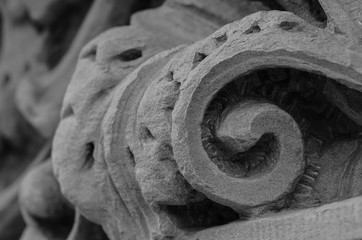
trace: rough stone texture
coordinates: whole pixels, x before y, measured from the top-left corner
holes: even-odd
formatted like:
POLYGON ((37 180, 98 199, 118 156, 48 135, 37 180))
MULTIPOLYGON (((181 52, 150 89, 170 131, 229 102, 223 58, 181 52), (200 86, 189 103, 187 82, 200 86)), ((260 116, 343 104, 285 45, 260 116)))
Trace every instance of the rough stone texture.
POLYGON ((362 219, 361 212, 361 197, 347 200, 340 202, 325 205, 321 207, 288 213, 281 213, 268 217, 257 219, 247 222, 238 222, 193 234, 186 237, 182 237, 179 239, 206 240, 216 240, 227 239, 232 240, 236 239, 241 240, 245 239, 252 240, 261 239, 271 240, 276 239, 280 240, 295 239, 337 240, 342 239, 346 240, 359 239, 362 237, 361 224, 362 219))
MULTIPOLYGON (((65 195, 86 217, 102 225, 110 238, 165 239, 169 238, 192 239, 192 229, 206 229, 194 235, 206 239, 226 239, 242 235, 235 229, 212 237, 214 233, 211 227, 228 223, 240 219, 250 219, 252 225, 261 216, 270 216, 277 211, 284 211, 283 216, 302 218, 307 210, 293 210, 337 201, 347 206, 350 202, 344 199, 358 195, 359 184, 347 179, 349 190, 343 191, 330 184, 331 192, 322 186, 333 180, 339 182, 346 180, 333 177, 344 169, 328 171, 329 167, 336 169, 333 162, 324 162, 340 144, 337 140, 347 136, 352 140, 357 137, 361 128, 352 116, 357 110, 353 107, 333 107, 325 90, 331 84, 339 89, 343 86, 357 90, 361 90, 360 53, 351 50, 349 41, 343 41, 328 30, 312 25, 291 13, 272 11, 257 13, 221 28, 209 37, 192 45, 161 53, 140 66, 120 82, 113 92, 108 108, 100 125, 98 119, 103 113, 94 114, 83 102, 91 88, 87 88, 85 94, 80 94, 76 87, 69 87, 69 92, 76 100, 73 108, 65 97, 63 118, 55 138, 53 156, 57 175, 65 195), (82 130, 77 130, 77 126, 85 125, 84 129, 90 130, 92 122, 97 124, 98 135, 94 141, 90 135, 83 140, 79 140, 82 130), (87 160, 87 142, 97 142, 92 160, 87 160), (103 182, 105 193, 101 195, 88 188, 95 185, 100 186, 103 182), (334 125, 334 110, 339 122, 349 127, 341 129, 334 125), (84 197, 88 194, 107 197, 99 200, 95 197, 84 197), (75 182, 83 182, 82 188, 74 188, 75 182), (336 191, 341 197, 335 198, 331 191, 336 191), (71 157, 76 151, 80 151, 79 157, 71 157), (308 125, 324 124, 315 129, 308 125), (299 98, 285 100, 293 94, 299 98), (102 175, 106 176, 97 182, 93 182, 102 175), (113 198, 117 203, 107 204, 113 198), (311 80, 303 79, 308 73, 311 80), (75 118, 73 126, 69 118, 75 118), (322 115, 325 120, 314 117, 322 115)), ((266 224, 282 224, 278 217, 267 217, 266 224)), ((359 159, 357 152, 349 159, 348 167, 359 159)), ((260 239, 257 234, 252 238, 249 231, 245 231, 244 239, 260 239)), ((345 238, 361 237, 358 229, 345 238)), ((314 209, 308 216, 319 215, 319 209, 314 209)), ((335 164, 345 157, 335 155, 335 164)), ((356 170, 346 175, 353 180, 356 170)), ((285 239, 294 234, 281 232, 285 239)), ((308 239, 309 234, 300 235, 300 239, 308 239)), ((350 154, 344 146, 341 154, 350 154)), ((312 227, 313 222, 306 222, 307 228, 312 227)), ((244 225, 249 221, 230 224, 244 225)), ((94 100, 100 103, 101 96, 94 100)), ((77 73, 73 81, 77 83, 77 73)))
MULTIPOLYGON (((100 131, 100 126, 106 110, 109 106, 112 95, 123 96, 114 92, 116 84, 124 88, 132 80, 122 79, 144 61, 162 49, 162 43, 135 28, 125 27, 106 32, 83 49, 78 66, 68 92, 65 97, 61 123, 58 129, 58 137, 54 142, 55 148, 52 155, 55 166, 56 175, 62 184, 62 190, 69 200, 78 207, 86 217, 98 223, 109 223, 104 228, 115 228, 113 233, 108 229, 108 234, 122 234, 129 237, 135 234, 145 235, 146 228, 141 227, 137 230, 130 221, 132 217, 126 214, 127 208, 117 199, 122 191, 130 191, 136 182, 129 177, 120 175, 123 171, 127 171, 127 167, 121 171, 115 172, 116 176, 107 173, 109 163, 105 161, 105 156, 109 155, 108 151, 102 147, 102 139, 108 140, 106 133, 100 131), (128 189, 117 185, 130 181, 128 189), (118 225, 123 228, 116 231, 118 225)), ((119 144, 119 148, 130 157, 126 147, 119 144)), ((145 81, 152 75, 144 75, 145 81)), ((128 88, 126 93, 131 94, 132 90, 128 88)), ((113 172, 119 167, 112 166, 113 172)), ((118 155, 118 159, 126 158, 118 155)))
MULTIPOLYGON (((299 129, 298 125, 290 115, 275 105, 260 102, 246 101, 234 106, 234 109, 228 110, 217 131, 216 135, 222 145, 226 147, 229 152, 235 154, 242 152, 250 151, 250 157, 252 161, 245 162, 250 165, 249 170, 243 175, 243 170, 233 166, 236 174, 228 173, 234 177, 251 177, 255 176, 255 180, 244 183, 238 181, 235 189, 230 188, 234 183, 225 181, 223 185, 220 184, 223 198, 227 198, 231 197, 236 202, 241 205, 243 209, 254 206, 265 205, 271 202, 274 202, 290 191, 299 179, 304 170, 305 165, 303 153, 304 151, 302 135, 299 129), (267 157, 255 154, 259 151, 258 141, 262 141, 263 136, 271 149, 269 150, 265 144, 261 146, 266 151, 272 151, 267 153, 267 157), (261 174, 267 174, 269 177, 261 178, 257 176, 261 174), (279 177, 283 174, 283 178, 279 177), (269 185, 272 181, 273 185, 269 185)), ((220 163, 220 170, 226 171, 220 163)), ((215 192, 216 188, 214 186, 213 191, 215 192)))
MULTIPOLYGON (((270 12, 269 14, 263 13, 244 18, 241 22, 232 24, 219 31, 203 42, 191 47, 176 60, 180 65, 187 61, 191 66, 183 65, 183 70, 176 65, 177 72, 174 72, 174 79, 181 83, 181 91, 173 115, 173 124, 177 126, 172 129, 172 140, 175 159, 180 167, 182 173, 197 190, 210 189, 208 195, 212 199, 236 208, 235 201, 229 201, 224 197, 234 191, 227 191, 225 186, 221 187, 223 182, 228 182, 228 177, 222 174, 217 174, 215 167, 208 166, 207 162, 210 161, 201 148, 201 129, 199 123, 216 89, 226 84, 223 80, 230 81, 258 66, 260 64, 265 68, 278 66, 291 67, 313 71, 319 71, 336 79, 350 79, 348 84, 356 84, 352 87, 358 90, 360 83, 355 79, 361 79, 358 67, 353 70, 348 48, 338 47, 338 40, 333 41, 333 36, 324 31, 306 24, 300 19, 290 14, 281 14, 277 12, 270 12), (192 67, 191 60, 194 54, 200 55, 200 51, 205 57, 187 77, 177 73, 186 72, 192 67), (225 34, 228 39, 218 48, 210 51, 210 46, 215 39, 225 34), (328 61, 333 65, 328 68, 328 64, 319 65, 321 59, 328 61), (226 192, 216 192, 217 185, 226 192), (336 50, 338 54, 332 54, 331 49, 336 50), (214 173, 215 177, 209 177, 208 173, 214 173), (338 62, 338 67, 331 67, 338 62), (209 181, 216 185, 208 185, 209 181), (328 47, 329 43, 334 46, 328 47)), ((223 104, 229 103, 225 99, 223 104)))
MULTIPOLYGON (((52 51, 45 52, 34 71, 18 75, 25 79, 13 85, 7 96, 14 103, 9 108, 12 115, 21 114, 46 138, 51 138, 58 124, 52 147, 52 160, 28 169, 21 179, 13 183, 5 195, 0 197, 0 229, 16 223, 19 210, 13 202, 20 182, 19 201, 27 227, 21 240, 45 239, 243 239, 362 239, 360 219, 361 170, 360 157, 362 82, 360 20, 361 4, 356 1, 296 0, 255 1, 217 0, 168 0, 161 7, 136 13, 130 18, 131 13, 148 5, 137 1, 68 1, 46 0, 33 3, 17 0, 4 5, 12 24, 24 24, 36 33, 33 39, 40 44, 29 56, 36 56, 50 42, 41 32, 51 34, 59 15, 50 14, 54 9, 80 7, 83 12, 61 42, 61 54, 52 59, 52 51), (125 24, 132 25, 109 30, 92 40, 81 50, 82 46, 99 32, 116 24, 125 24), (59 119, 60 103, 64 95, 63 105, 59 119)), ((9 129, 5 123, 0 128, 11 139, 16 139, 15 122, 9 129)), ((35 162, 40 162, 49 157, 41 152, 35 162)), ((10 81, 6 74, 3 82, 10 81)), ((148 6, 159 3, 149 1, 148 6)))
MULTIPOLYGON (((167 35, 164 39, 161 35, 148 33, 140 34, 135 34, 133 28, 124 28, 118 32, 112 32, 108 35, 108 42, 102 47, 97 48, 91 44, 82 51, 81 58, 65 98, 62 114, 62 118, 54 144, 57 148, 53 152, 56 174, 62 186, 62 190, 69 200, 81 209, 82 214, 98 223, 103 223, 107 233, 115 237, 122 232, 126 231, 124 236, 132 236, 136 232, 141 239, 151 235, 175 235, 178 231, 169 220, 167 216, 158 221, 154 213, 150 210, 142 210, 147 206, 145 202, 139 206, 133 206, 132 202, 138 202, 140 197, 140 190, 135 189, 133 194, 128 188, 136 183, 132 178, 132 171, 128 172, 133 159, 138 153, 139 143, 135 140, 131 140, 130 144, 125 144, 120 136, 127 136, 121 133, 115 135, 111 132, 115 126, 127 124, 131 130, 133 125, 129 125, 136 118, 130 113, 137 110, 137 102, 143 94, 142 90, 146 88, 153 80, 153 73, 156 77, 159 70, 177 50, 166 53, 153 60, 151 65, 145 64, 127 78, 121 80, 136 66, 153 54, 176 44, 180 41, 190 41, 177 39, 177 36, 167 35), (108 183, 107 193, 100 195, 88 189, 88 185, 91 181, 98 185, 108 183), (108 106, 107 100, 110 95, 118 96, 122 99, 116 98, 111 105, 104 121, 106 123, 105 130, 100 131, 99 126, 103 117, 103 112, 108 106), (110 191, 113 185, 127 206, 111 206, 106 203, 115 198, 114 190, 110 191), (143 58, 123 60, 131 50, 137 55, 140 51, 143 58), (133 218, 140 219, 133 224, 126 215, 122 217, 118 216, 124 213, 126 207, 133 218), (93 203, 87 201, 91 198, 82 196, 82 193, 105 197, 100 199, 92 198, 93 203), (110 180, 102 176, 105 168, 110 169, 110 180), (101 68, 97 70, 89 62, 90 57, 96 60, 96 65, 101 68), (86 186, 82 186, 78 189, 73 188, 76 182, 85 182, 86 186), (111 80, 107 83, 108 76, 102 73, 110 73, 118 81, 111 80), (125 169, 119 169, 119 159, 124 159, 125 169), (116 38, 123 39, 114 42, 114 47, 108 47, 109 42, 116 38), (83 169, 84 165, 89 165, 90 170, 80 173, 78 169, 83 169), (117 90, 113 93, 112 86, 118 84, 117 90), (109 63, 103 63, 105 57, 111 59, 109 63), (144 217, 150 226, 144 226, 144 217), (82 56, 89 58, 87 62, 82 60, 82 56), (94 178, 95 171, 100 180, 94 178), (114 151, 113 144, 120 150, 114 151), (139 35, 145 36, 139 40, 139 35), (149 39, 143 40, 147 35, 149 39), (63 155, 65 151, 70 154, 63 155), (106 160, 106 165, 101 162, 106 160), (119 211, 112 210, 116 207, 119 211), (118 102, 123 103, 119 107, 118 102), (103 145, 103 141, 108 143, 103 145), (105 215, 105 211, 110 213, 105 215)), ((144 196, 156 189, 151 186, 141 186, 144 196)), ((192 35, 192 41, 201 37, 193 34, 193 28, 183 33, 192 35)), ((150 179, 147 175, 142 175, 141 166, 135 176, 141 178, 150 179)), ((173 178, 172 172, 167 167, 164 172, 173 178)), ((165 8, 160 8, 158 12, 165 12, 165 8)), ((156 211, 164 212, 156 205, 156 211)), ((140 18, 148 13, 139 13, 140 18)), ((167 29, 171 30, 173 25, 169 24, 167 29)), ((165 188, 166 192, 172 188, 165 188)), ((153 196, 158 194, 154 191, 153 196)))
MULTIPOLYGON (((227 25, 205 39, 189 46, 162 53, 144 63, 122 80, 112 92, 109 105, 92 110, 98 104, 104 104, 100 95, 93 96, 91 89, 105 90, 99 85, 85 88, 84 94, 74 86, 70 85, 64 104, 62 120, 55 138, 53 156, 56 172, 64 194, 86 217, 102 225, 110 238, 140 239, 193 238, 190 229, 195 228, 203 229, 241 219, 250 218, 251 225, 257 217, 283 210, 283 216, 297 219, 308 210, 298 210, 297 214, 291 210, 337 201, 347 206, 350 202, 346 198, 358 195, 359 184, 347 180, 349 189, 343 192, 332 184, 330 192, 321 187, 332 179, 339 182, 345 181, 332 176, 338 173, 332 162, 323 162, 340 144, 335 140, 347 135, 351 139, 357 137, 360 127, 356 121, 360 117, 349 118, 357 109, 350 108, 332 107, 324 90, 330 85, 343 85, 356 90, 361 90, 361 74, 358 64, 361 56, 350 48, 354 35, 345 35, 346 41, 325 29, 312 25, 291 13, 271 11, 253 14, 240 21, 227 25), (338 112, 338 117, 349 129, 338 129, 332 123, 332 114, 326 115, 323 129, 304 126, 323 123, 309 114, 323 115, 325 110, 338 112), (315 82, 301 82, 294 79, 308 72, 315 82), (311 188, 319 201, 313 201, 304 193, 311 188), (300 99, 285 101, 290 92, 300 95, 300 99), (298 109, 301 100, 312 102, 306 108, 298 109), (247 173, 239 176, 232 173, 237 168, 247 173), (264 101, 275 101, 278 106, 259 102, 264 101), (88 105, 88 96, 96 102, 88 105), (74 187, 76 182, 82 182, 79 189, 74 187), (331 191, 337 191, 339 198, 335 198, 331 191), (96 193, 93 186, 100 190, 103 194, 96 193), (245 100, 258 102, 249 105, 245 100), (261 164, 255 164, 257 155, 261 164), (106 204, 112 198, 116 203, 106 204), (279 70, 273 77, 273 69, 279 70), (229 149, 229 155, 225 155, 225 149, 229 149), (235 139, 242 143, 235 144, 235 139), (271 134, 271 138, 264 135, 271 134)), ((195 234, 206 239, 226 239, 230 236, 240 236, 234 231, 211 237, 212 229, 195 234)), ((267 224, 284 224, 276 217, 267 217, 267 224)), ((76 73, 73 82, 80 81, 84 87, 84 73, 76 73)), ((349 166, 358 159, 358 153, 351 156, 349 166)), ((246 231, 242 237, 259 239, 246 231)), ((351 178, 358 173, 354 171, 346 176, 351 178)), ((358 229, 350 236, 360 236, 358 229)), ((308 213, 318 215, 320 209, 308 213)), ((347 153, 347 147, 343 147, 342 155, 347 153)), ((337 155, 335 163, 344 158, 337 155)), ((244 225, 249 221, 231 224, 244 225)), ((305 234, 300 239, 305 239, 311 235, 305 234)), ((284 238, 294 235, 291 231, 284 238)))

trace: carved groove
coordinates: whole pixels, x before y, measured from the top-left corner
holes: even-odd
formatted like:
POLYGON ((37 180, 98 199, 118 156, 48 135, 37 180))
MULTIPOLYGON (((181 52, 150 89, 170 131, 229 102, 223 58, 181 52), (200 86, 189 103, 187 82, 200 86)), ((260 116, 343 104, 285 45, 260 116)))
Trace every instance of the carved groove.
POLYGON ((88 168, 90 168, 94 163, 94 151, 95 147, 93 142, 90 142, 86 144, 85 149, 85 163, 84 165, 88 168))
POLYGON ((69 117, 69 116, 73 116, 74 115, 74 111, 72 107, 69 105, 68 104, 62 114, 62 117, 63 119, 69 117))
POLYGON ((288 31, 293 29, 299 25, 299 23, 298 22, 294 22, 284 21, 279 24, 279 25, 281 29, 288 31))
POLYGON ((145 141, 151 140, 155 139, 155 138, 149 129, 145 126, 141 126, 140 133, 140 138, 144 140, 145 141))
POLYGON ((207 57, 207 55, 203 53, 200 52, 196 52, 193 60, 193 68, 194 68, 207 57))
POLYGON ((227 41, 227 36, 225 32, 224 34, 223 34, 220 36, 215 38, 216 46, 217 48, 223 44, 227 41))
POLYGON ((174 79, 174 72, 173 71, 169 71, 166 77, 166 78, 168 82, 172 82, 174 79))
POLYGON ((129 146, 128 148, 127 146, 126 150, 128 154, 129 158, 131 161, 132 166, 135 167, 135 160, 134 155, 129 146))

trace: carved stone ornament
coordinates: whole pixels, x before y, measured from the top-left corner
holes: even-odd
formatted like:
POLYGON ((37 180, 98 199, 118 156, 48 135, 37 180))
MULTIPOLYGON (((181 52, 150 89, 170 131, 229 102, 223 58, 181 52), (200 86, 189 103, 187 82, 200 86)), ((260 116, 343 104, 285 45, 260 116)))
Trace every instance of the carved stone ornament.
POLYGON ((52 163, 47 162, 30 173, 20 192, 20 202, 28 227, 22 239, 80 239, 142 240, 155 239, 201 240, 312 239, 324 240, 339 239, 362 239, 362 26, 362 3, 358 1, 327 0, 313 1, 317 14, 305 7, 306 1, 277 1, 286 11, 259 9, 243 15, 234 6, 234 1, 179 1, 166 1, 162 7, 135 14, 130 25, 108 30, 88 43, 80 53, 77 65, 64 97, 60 121, 55 134, 51 153, 52 163), (38 195, 28 191, 31 187, 25 184, 43 186, 38 195), (28 199, 39 199, 34 204, 28 199), (31 181, 48 183, 40 184, 31 181))

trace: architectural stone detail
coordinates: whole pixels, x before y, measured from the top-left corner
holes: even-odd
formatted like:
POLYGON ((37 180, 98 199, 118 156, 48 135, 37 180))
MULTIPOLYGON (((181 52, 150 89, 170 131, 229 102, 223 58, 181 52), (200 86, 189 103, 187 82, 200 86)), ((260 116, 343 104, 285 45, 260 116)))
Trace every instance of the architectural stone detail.
MULTIPOLYGON (((19 216, 19 208, 10 202, 18 196, 21 214, 27 225, 20 240, 107 240, 147 240, 296 239, 349 240, 362 238, 362 150, 361 145, 362 115, 362 3, 356 0, 275 0, 271 1, 195 0, 169 0, 158 3, 159 7, 135 13, 135 9, 145 7, 139 0, 109 1, 95 0, 91 3, 53 0, 41 1, 34 5, 25 0, 6 4, 8 26, 26 18, 26 22, 39 31, 45 26, 51 35, 50 22, 55 21, 51 13, 56 6, 77 6, 83 9, 83 23, 73 29, 74 41, 63 43, 68 49, 52 68, 49 61, 35 62, 42 73, 20 74, 24 78, 12 87, 12 113, 23 118, 9 129, 0 124, 0 155, 2 147, 2 131, 15 140, 15 125, 24 122, 36 135, 33 145, 38 151, 43 143, 52 141, 51 153, 47 144, 19 181, 12 184, 7 195, 0 195, 0 239, 2 212, 9 216, 19 216)), ((32 40, 42 45, 47 38, 36 34, 32 40)))

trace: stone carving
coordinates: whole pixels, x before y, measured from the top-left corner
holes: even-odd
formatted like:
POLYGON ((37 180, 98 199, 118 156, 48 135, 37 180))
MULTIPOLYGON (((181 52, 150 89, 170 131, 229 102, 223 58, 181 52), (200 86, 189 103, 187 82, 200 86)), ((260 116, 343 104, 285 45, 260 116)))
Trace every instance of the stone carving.
MULTIPOLYGON (((66 118, 75 114, 84 117, 88 115, 91 117, 98 115, 97 119, 93 119, 92 123, 85 121, 86 125, 81 126, 77 126, 73 133, 80 137, 77 141, 82 144, 81 138, 88 141, 91 136, 97 140, 98 128, 104 112, 108 105, 110 95, 114 86, 146 59, 163 50, 174 46, 182 42, 195 41, 217 29, 221 25, 210 20, 205 23, 213 25, 211 27, 182 30, 185 36, 177 36, 180 34, 172 23, 164 27, 168 37, 160 37, 147 30, 153 28, 141 23, 149 17, 148 12, 144 12, 135 15, 132 21, 135 26, 139 25, 139 27, 126 27, 109 31, 93 41, 86 46, 81 53, 78 67, 74 79, 68 88, 68 92, 64 101, 64 105, 71 105, 64 108, 62 116, 66 118), (73 109, 77 109, 81 110, 80 115, 73 109), (84 75, 86 71, 90 75, 84 75), (98 105, 93 105, 96 101, 98 105), (83 131, 85 135, 81 136, 83 131)), ((182 7, 184 3, 175 1, 158 9, 149 11, 161 15, 170 10, 180 15, 180 11, 175 11, 174 8, 182 7)), ((36 222, 36 219, 30 219, 27 232, 23 237, 25 239, 38 238, 45 232, 40 230, 40 234, 35 232, 38 231, 32 222, 36 222)), ((88 212, 93 212, 94 219, 99 217, 95 210, 103 204, 103 200, 109 202, 112 196, 106 197, 111 193, 107 193, 102 201, 94 202, 93 208, 88 207, 88 212)), ((25 196, 22 205, 26 216, 28 211, 32 210, 31 205, 27 206, 26 202, 32 202, 32 198, 38 198, 38 196, 30 194, 25 196)), ((78 152, 70 151, 75 154, 68 159, 78 158, 80 161, 84 153, 81 145, 78 152)), ((194 19, 190 18, 188 23, 200 25, 200 16, 194 19)), ((92 152, 96 143, 88 142, 86 150, 92 152)), ((81 208, 83 214, 92 219, 87 213, 87 209, 81 208)), ((235 16, 232 17, 238 18, 243 16, 244 12, 240 12, 235 16)), ((81 199, 80 192, 72 191, 77 195, 76 198, 81 199)), ((104 180, 100 179, 98 184, 105 184, 104 180)), ((48 190, 37 187, 39 192, 48 190)), ((40 207, 38 211, 42 212, 47 209, 40 207)), ((41 172, 39 169, 37 174, 47 174, 41 172)), ((80 162, 71 160, 76 164, 80 162)), ((70 144, 64 144, 67 148, 70 144)), ((65 234, 65 231, 57 235, 65 234)), ((30 176, 28 182, 33 178, 30 176)), ((192 2, 187 4, 192 6, 192 2)), ((31 186, 26 185, 28 189, 31 186)), ((91 171, 88 175, 92 175, 91 171)), ((101 220, 93 220, 98 222, 101 220)))
MULTIPOLYGON (((116 85, 106 92, 102 85, 87 89, 84 93, 71 85, 64 101, 62 119, 55 136, 53 158, 55 173, 65 195, 88 219, 102 225, 110 239, 245 239, 262 239, 270 233, 270 239, 354 239, 362 237, 360 225, 362 216, 358 212, 361 180, 359 176, 359 138, 361 130, 358 101, 361 96, 359 90, 361 86, 360 53, 356 51, 359 35, 342 26, 353 26, 354 22, 335 14, 330 7, 340 2, 320 2, 328 18, 326 23, 305 20, 289 12, 272 11, 255 13, 219 29, 209 37, 188 46, 182 46, 163 52, 148 60, 128 75, 123 70, 116 85), (88 108, 88 93, 98 93, 88 108), (280 227, 280 232, 268 231, 266 226, 280 227), (349 221, 353 225, 337 227, 344 221, 349 221), (299 224, 303 224, 302 231, 296 232, 299 224), (307 220, 311 218, 320 218, 320 222, 307 220)), ((81 87, 85 87, 90 78, 76 73, 71 83, 83 80, 81 87)), ((95 51, 94 59, 101 59, 102 52, 95 51)), ((122 53, 112 50, 123 62, 122 53)), ((147 43, 145 49, 154 48, 152 43, 147 43)))
MULTIPOLYGON (((362 127, 360 112, 361 88, 361 21, 362 4, 352 0, 345 1, 335 0, 250 1, 214 0, 210 1, 168 0, 161 7, 133 14, 129 26, 110 29, 91 41, 81 50, 75 67, 76 56, 84 43, 100 31, 110 27, 118 5, 126 6, 125 22, 130 14, 133 1, 107 2, 95 0, 69 51, 53 72, 47 84, 24 81, 17 90, 19 112, 45 137, 50 138, 57 126, 60 101, 67 85, 58 127, 54 137, 51 159, 28 172, 20 186, 19 201, 27 227, 21 240, 43 239, 251 239, 362 239, 360 138, 362 127), (68 80, 74 66, 75 71, 68 86, 68 80)), ((49 1, 43 9, 25 5, 32 19, 45 22, 50 17, 45 9, 55 6, 57 1, 49 1)))

